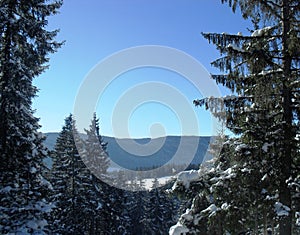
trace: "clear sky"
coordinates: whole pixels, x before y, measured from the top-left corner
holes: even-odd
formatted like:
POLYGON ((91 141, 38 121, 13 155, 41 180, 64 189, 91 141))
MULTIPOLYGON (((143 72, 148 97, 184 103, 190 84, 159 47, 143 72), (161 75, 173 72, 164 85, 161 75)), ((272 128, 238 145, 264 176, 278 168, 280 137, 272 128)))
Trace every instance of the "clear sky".
MULTIPOLYGON (((210 72, 217 71, 210 67, 210 62, 219 56, 213 45, 209 45, 207 41, 201 36, 201 32, 223 32, 234 33, 242 32, 247 34, 248 23, 244 21, 239 13, 233 14, 230 8, 226 5, 222 5, 220 0, 69 0, 65 0, 59 14, 49 18, 49 29, 60 29, 57 40, 66 40, 65 44, 57 53, 50 56, 50 68, 39 77, 35 79, 34 83, 40 90, 33 107, 37 110, 35 115, 41 118, 42 132, 55 132, 60 131, 66 116, 73 112, 75 100, 81 85, 91 69, 101 61, 114 53, 131 47, 147 45, 160 45, 175 48, 188 54, 196 59, 210 72)), ((155 82, 173 88, 183 95, 195 112, 199 126, 198 135, 211 135, 211 118, 209 113, 193 106, 193 99, 202 98, 202 93, 180 75, 168 70, 157 68, 140 68, 126 72, 116 77, 105 91, 99 97, 96 110, 101 122, 101 134, 110 136, 127 137, 122 134, 115 133, 114 129, 118 129, 118 118, 113 116, 119 101, 135 87, 147 82, 151 84, 155 82)), ((130 137, 150 137, 153 130, 156 137, 161 134, 172 135, 191 135, 196 133, 189 131, 183 132, 180 122, 180 111, 176 110, 180 106, 158 102, 153 98, 139 103, 132 109, 126 125, 130 137), (159 124, 165 128, 164 133, 158 128, 159 124)), ((118 114, 121 118, 122 114, 119 110, 118 114)), ((171 95, 167 91, 166 96, 171 95)))

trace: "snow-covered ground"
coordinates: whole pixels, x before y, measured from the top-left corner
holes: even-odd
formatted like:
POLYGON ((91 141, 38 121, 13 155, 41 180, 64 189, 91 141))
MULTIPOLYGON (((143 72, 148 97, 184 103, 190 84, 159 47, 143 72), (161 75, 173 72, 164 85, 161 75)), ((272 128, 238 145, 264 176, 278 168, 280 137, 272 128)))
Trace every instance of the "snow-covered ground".
MULTIPOLYGON (((141 184, 143 188, 143 189, 148 190, 149 190, 153 189, 153 185, 155 181, 155 178, 147 178, 142 180, 141 179, 141 183, 138 182, 134 182, 140 184, 141 184)), ((172 180, 176 179, 176 176, 164 176, 166 177, 157 178, 159 185, 159 186, 163 186, 172 180)), ((129 184, 132 182, 130 181, 126 182, 129 184)))
MULTIPOLYGON (((176 178, 173 176, 164 176, 166 177, 162 177, 157 179, 159 183, 160 186, 162 186, 174 179, 176 178)), ((153 188, 153 183, 155 179, 153 178, 147 178, 149 179, 144 179, 143 182, 145 186, 146 189, 149 190, 153 188)))

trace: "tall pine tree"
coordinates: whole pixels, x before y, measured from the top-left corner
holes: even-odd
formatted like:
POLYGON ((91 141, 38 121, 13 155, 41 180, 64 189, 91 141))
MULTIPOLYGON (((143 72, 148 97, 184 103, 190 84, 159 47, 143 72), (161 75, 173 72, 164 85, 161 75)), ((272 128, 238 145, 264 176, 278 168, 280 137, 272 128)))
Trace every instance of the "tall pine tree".
POLYGON ((84 161, 87 166, 91 171, 93 173, 97 176, 102 177, 100 176, 105 177, 108 168, 110 163, 108 156, 107 149, 107 143, 102 139, 104 138, 100 135, 100 131, 99 120, 96 115, 96 113, 95 112, 89 128, 88 130, 85 130, 87 138, 84 142, 84 144, 83 148, 79 148, 80 153, 84 161))
MULTIPOLYGON (((237 136, 228 141, 215 166, 210 172, 214 174, 208 180, 208 198, 209 206, 205 209, 200 211, 190 210, 189 216, 209 219, 207 224, 219 227, 218 232, 210 231, 210 234, 223 234, 227 231, 236 234, 243 232, 254 234, 267 233, 268 228, 275 231, 275 225, 279 225, 278 234, 283 235, 297 234, 299 231, 295 222, 295 215, 299 209, 299 194, 297 194, 299 179, 299 146, 297 136, 299 132, 299 73, 300 65, 299 36, 299 14, 300 6, 299 1, 287 0, 274 0, 270 1, 256 0, 222 0, 230 5, 235 12, 239 6, 244 18, 252 20, 254 28, 249 35, 233 34, 204 33, 203 36, 216 46, 222 56, 211 64, 221 70, 222 74, 212 76, 217 82, 232 90, 232 95, 221 98, 209 98, 195 101, 195 105, 204 105, 218 117, 223 117, 226 110, 226 126, 237 136), (221 216, 222 223, 218 222, 221 216)), ((191 208, 195 208, 204 201, 195 199, 191 208)), ((196 223, 192 226, 200 226, 196 223)))
MULTIPOLYGON (((93 216, 95 220, 96 228, 95 226, 96 231, 95 234, 100 233, 106 234, 110 234, 112 229, 111 223, 116 222, 116 218, 112 219, 114 216, 111 200, 113 196, 112 188, 109 185, 102 181, 104 177, 107 177, 107 172, 109 165, 109 160, 107 150, 107 143, 103 139, 100 133, 100 129, 99 120, 96 115, 96 113, 94 113, 89 129, 85 129, 86 135, 86 139, 82 139, 83 146, 78 146, 80 155, 84 162, 86 166, 91 172, 91 179, 96 189, 96 194, 99 201, 100 205, 98 213, 93 216)), ((77 145, 81 143, 78 141, 77 145)), ((93 214, 92 212, 89 214, 93 214)))
POLYGON ((297 200, 293 200, 293 194, 290 182, 295 182, 299 174, 296 161, 299 153, 296 138, 299 131, 299 85, 300 53, 298 45, 300 41, 299 28, 299 18, 300 6, 298 1, 288 0, 262 1, 256 0, 248 1, 237 0, 233 1, 227 1, 234 11, 239 6, 244 18, 250 18, 254 24, 254 29, 250 36, 217 34, 203 34, 205 38, 216 45, 218 49, 224 56, 212 64, 226 74, 214 76, 217 82, 221 83, 230 88, 237 96, 225 101, 229 128, 237 134, 241 134, 241 144, 245 147, 239 163, 253 170, 250 176, 258 180, 273 179, 267 183, 272 186, 262 190, 280 195, 274 205, 279 221, 279 234, 292 234, 293 218, 295 214, 295 208, 299 206, 297 200))
POLYGON ((79 192, 81 187, 82 187, 78 174, 83 164, 80 164, 80 157, 75 144, 73 128, 75 123, 71 114, 65 119, 65 123, 56 141, 55 148, 53 155, 53 165, 51 175, 51 181, 53 188, 52 202, 54 206, 51 215, 52 220, 51 227, 52 232, 60 234, 72 234, 78 231, 81 231, 79 226, 81 219, 80 207, 77 204, 80 196, 79 192))
POLYGON ((45 181, 42 176, 43 166, 42 161, 47 153, 42 143, 43 138, 38 132, 39 126, 38 119, 33 116, 32 101, 37 92, 37 88, 32 85, 32 80, 45 70, 48 59, 47 55, 56 51, 62 45, 54 40, 57 31, 50 32, 45 29, 48 23, 47 17, 56 14, 62 3, 61 1, 50 2, 43 0, 35 1, 31 0, 25 1, 8 0, 0 2, 0 120, 0 158, 2 163, 0 167, 0 198, 1 202, 0 213, 0 234, 10 233, 31 234, 35 232, 41 234, 45 232, 44 226, 48 223, 44 220, 47 209, 46 192, 45 181))
POLYGON ((84 146, 84 143, 80 138, 75 126, 75 122, 71 115, 65 119, 65 124, 57 139, 53 156, 53 166, 51 175, 53 188, 53 196, 52 196, 54 207, 53 211, 51 215, 52 221, 51 229, 53 233, 66 234, 99 234, 99 229, 98 222, 103 209, 103 202, 101 196, 99 185, 99 180, 91 174, 90 170, 85 165, 77 149, 78 145, 84 146))

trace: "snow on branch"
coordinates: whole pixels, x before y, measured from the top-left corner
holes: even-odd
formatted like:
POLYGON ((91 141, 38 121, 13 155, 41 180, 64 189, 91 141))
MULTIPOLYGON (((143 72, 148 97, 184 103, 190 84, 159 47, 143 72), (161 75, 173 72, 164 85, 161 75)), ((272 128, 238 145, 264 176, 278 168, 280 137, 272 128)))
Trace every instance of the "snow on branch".
POLYGON ((238 45, 232 44, 231 43, 227 45, 227 49, 231 49, 235 51, 241 52, 245 52, 245 51, 237 46, 238 45))
POLYGON ((251 35, 253 37, 259 37, 264 36, 270 33, 270 31, 274 28, 269 26, 267 27, 263 27, 265 28, 255 30, 251 35))
POLYGON ((186 189, 189 189, 191 182, 194 182, 200 179, 199 171, 193 170, 189 170, 191 171, 185 171, 181 172, 177 175, 177 179, 175 184, 173 186, 172 190, 175 190, 178 184, 182 184, 186 189))
POLYGON ((274 206, 274 210, 278 217, 284 216, 288 216, 290 211, 290 208, 286 206, 279 202, 275 202, 274 206))
POLYGON ((187 228, 179 222, 177 222, 177 224, 171 227, 169 231, 169 235, 182 235, 182 234, 184 235, 189 232, 189 229, 187 228))

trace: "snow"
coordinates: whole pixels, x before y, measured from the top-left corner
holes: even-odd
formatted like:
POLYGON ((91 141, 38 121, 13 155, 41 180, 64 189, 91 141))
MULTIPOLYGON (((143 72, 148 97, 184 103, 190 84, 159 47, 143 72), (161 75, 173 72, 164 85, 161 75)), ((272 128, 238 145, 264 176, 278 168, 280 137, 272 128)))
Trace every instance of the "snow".
POLYGON ((45 157, 43 160, 44 167, 45 165, 49 170, 52 169, 53 163, 53 159, 50 157, 45 157))
POLYGON ((229 209, 230 205, 227 203, 223 203, 221 206, 222 211, 223 210, 225 210, 229 209))
POLYGON ((300 226, 300 212, 295 212, 296 224, 296 226, 300 226))
POLYGON ((27 223, 27 227, 35 231, 43 229, 47 224, 48 226, 48 224, 46 220, 42 220, 36 221, 32 220, 28 222, 27 223))
POLYGON ((193 220, 193 216, 191 215, 192 211, 191 209, 186 209, 186 212, 185 213, 181 215, 181 219, 183 219, 187 221, 192 221, 193 220))
POLYGON ((40 211, 47 213, 51 212, 51 211, 54 207, 54 205, 52 204, 48 204, 44 201, 41 201, 37 202, 34 206, 34 208, 40 211))
POLYGON ((266 33, 272 29, 273 28, 269 26, 261 29, 259 29, 254 31, 251 35, 253 37, 257 37, 265 35, 266 33))
POLYGON ((189 229, 187 228, 179 222, 177 224, 171 227, 169 231, 169 235, 184 235, 189 232, 189 229))
POLYGON ((267 179, 268 178, 268 174, 266 174, 262 177, 261 181, 263 181, 267 179))
POLYGON ((265 70, 261 71, 258 75, 260 75, 264 76, 270 74, 283 72, 282 71, 281 67, 280 69, 274 70, 265 70))
POLYGON ((286 206, 279 202, 275 202, 274 206, 274 210, 278 217, 284 216, 288 216, 290 211, 290 208, 286 206))
POLYGON ((201 211, 201 213, 208 213, 209 215, 209 217, 213 216, 217 213, 216 212, 220 210, 220 208, 218 208, 215 204, 211 204, 209 207, 201 211))
POLYGON ((228 44, 227 47, 228 49, 232 49, 239 52, 244 52, 244 50, 233 44, 228 44))
POLYGON ((8 186, 4 187, 4 188, 0 190, 0 193, 9 193, 12 189, 12 187, 11 186, 8 186))
POLYGON ((45 186, 49 189, 52 190, 53 188, 51 183, 43 177, 41 175, 40 180, 40 185, 45 186))
POLYGON ((264 152, 268 152, 269 147, 271 147, 275 144, 274 143, 268 144, 270 143, 264 143, 263 147, 262 145, 262 149, 264 152))
POLYGON ((237 166, 238 165, 233 165, 233 166, 224 171, 223 175, 224 174, 223 178, 226 179, 230 179, 236 176, 236 174, 234 170, 237 166))
POLYGON ((37 169, 35 167, 31 167, 30 172, 31 173, 33 174, 37 172, 37 169))
MULTIPOLYGON (((153 184, 155 179, 153 178, 145 178, 147 179, 143 179, 143 184, 144 182, 145 187, 147 190, 151 190, 153 188, 153 184)), ((159 183, 160 186, 164 185, 172 180, 174 178, 171 176, 164 176, 166 177, 162 177, 157 179, 159 183)))
MULTIPOLYGON (((155 178, 145 178, 147 179, 142 179, 141 181, 141 185, 143 188, 144 189, 149 191, 154 188, 153 187, 153 186, 155 178)), ((167 176, 163 177, 157 178, 159 185, 159 187, 164 185, 173 180, 174 178, 174 176, 167 176)), ((129 185, 133 182, 129 180, 128 182, 127 180, 127 184, 129 185)))
POLYGON ((275 196, 271 196, 267 195, 266 198, 266 200, 273 200, 278 198, 280 196, 277 194, 273 195, 275 196))
POLYGON ((251 173, 251 169, 244 167, 246 168, 242 168, 241 171, 243 173, 251 173))
POLYGON ((187 190, 190 186, 190 183, 198 180, 199 178, 199 172, 195 170, 189 170, 191 171, 186 171, 180 172, 177 176, 177 182, 178 182, 184 185, 187 190))
POLYGON ((94 186, 97 192, 100 192, 101 191, 99 187, 97 187, 99 186, 95 184, 94 186))
POLYGON ((98 210, 102 208, 102 205, 99 201, 96 209, 97 210, 98 210))
POLYGON ((239 144, 235 149, 236 152, 239 152, 244 149, 247 149, 249 147, 245 144, 239 144))
POLYGON ((226 95, 224 98, 224 100, 233 100, 237 98, 237 96, 233 95, 226 95))

